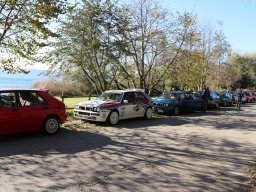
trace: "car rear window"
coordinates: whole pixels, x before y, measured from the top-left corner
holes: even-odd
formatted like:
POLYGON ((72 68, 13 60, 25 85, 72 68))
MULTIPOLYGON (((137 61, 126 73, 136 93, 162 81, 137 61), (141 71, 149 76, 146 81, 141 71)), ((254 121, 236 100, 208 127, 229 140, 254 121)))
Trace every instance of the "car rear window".
POLYGON ((13 92, 0 92, 0 108, 13 107, 17 106, 16 105, 16 100, 15 93, 13 92))
POLYGON ((179 94, 175 93, 170 93, 166 92, 162 94, 159 98, 166 99, 179 99, 179 94))

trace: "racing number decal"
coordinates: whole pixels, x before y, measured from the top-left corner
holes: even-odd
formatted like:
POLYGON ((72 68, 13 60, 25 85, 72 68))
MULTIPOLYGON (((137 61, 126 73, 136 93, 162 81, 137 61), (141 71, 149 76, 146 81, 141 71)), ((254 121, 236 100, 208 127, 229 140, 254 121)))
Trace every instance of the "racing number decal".
POLYGON ((134 111, 136 111, 136 112, 140 110, 140 106, 138 105, 137 104, 134 108, 133 107, 134 111))

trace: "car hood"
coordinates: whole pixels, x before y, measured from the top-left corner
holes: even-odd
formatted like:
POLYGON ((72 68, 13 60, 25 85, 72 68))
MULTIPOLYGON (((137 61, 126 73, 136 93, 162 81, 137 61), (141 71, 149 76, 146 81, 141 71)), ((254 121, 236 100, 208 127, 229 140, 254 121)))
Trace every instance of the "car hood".
POLYGON ((79 106, 88 107, 102 107, 113 104, 117 104, 118 103, 112 100, 90 100, 92 101, 88 101, 82 102, 78 104, 79 106))
POLYGON ((157 98, 156 99, 152 99, 153 102, 156 103, 174 103, 178 101, 174 99, 157 98))

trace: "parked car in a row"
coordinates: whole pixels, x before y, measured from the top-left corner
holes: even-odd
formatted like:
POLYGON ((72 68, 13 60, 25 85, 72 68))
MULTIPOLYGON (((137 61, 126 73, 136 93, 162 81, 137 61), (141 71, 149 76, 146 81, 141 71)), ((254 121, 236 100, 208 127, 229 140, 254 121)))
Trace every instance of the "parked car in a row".
POLYGON ((219 103, 220 105, 225 107, 229 106, 233 106, 233 104, 235 99, 234 99, 232 94, 228 92, 221 92, 219 95, 220 98, 219 103))
POLYGON ((168 91, 170 92, 165 92, 161 95, 155 99, 153 99, 154 108, 154 112, 157 113, 162 113, 178 115, 181 113, 188 112, 192 112, 196 110, 202 110, 202 108, 203 104, 201 100, 196 98, 195 94, 189 91, 168 91))
POLYGON ((118 124, 119 120, 132 118, 139 117, 143 117, 146 119, 151 119, 153 112, 153 105, 151 99, 143 90, 139 89, 129 89, 125 90, 113 90, 104 92, 102 95, 95 100, 83 102, 78 104, 74 107, 74 116, 79 119, 84 120, 102 122, 107 122, 112 125, 118 124))
POLYGON ((0 89, 0 134, 8 134, 20 132, 37 131, 41 131, 47 134, 55 134, 59 129, 60 124, 66 120, 67 116, 65 110, 65 105, 61 102, 48 94, 48 90, 32 90, 10 89, 0 89))
MULTIPOLYGON (((126 90, 116 90, 106 91, 99 97, 95 100, 90 101, 86 101, 78 104, 74 107, 74 117, 81 120, 101 122, 106 122, 112 125, 118 124, 119 120, 132 118, 139 117, 143 117, 146 119, 151 119, 153 114, 153 113, 170 114, 179 115, 180 113, 193 112, 197 110, 202 111, 203 109, 203 102, 201 98, 202 92, 200 91, 195 92, 187 91, 169 91, 162 93, 159 97, 152 99, 141 89, 128 89, 126 90)), ((218 108, 220 104, 224 106, 232 105, 232 95, 224 91, 220 96, 214 91, 210 91, 210 98, 208 106, 211 107, 218 108)))
POLYGON ((250 103, 255 102, 255 97, 254 93, 250 92, 244 92, 244 96, 246 100, 247 103, 250 103))

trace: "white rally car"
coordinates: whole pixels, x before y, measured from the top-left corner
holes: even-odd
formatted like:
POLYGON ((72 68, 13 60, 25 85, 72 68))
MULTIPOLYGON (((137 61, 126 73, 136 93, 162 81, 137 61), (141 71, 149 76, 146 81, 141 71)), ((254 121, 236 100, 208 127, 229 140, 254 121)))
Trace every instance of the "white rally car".
POLYGON ((129 89, 125 90, 116 90, 106 91, 99 97, 95 100, 83 102, 75 105, 74 110, 74 117, 79 119, 91 121, 107 122, 113 125, 117 124, 119 120, 138 117, 143 117, 146 119, 151 119, 153 112, 152 108, 153 104, 150 97, 141 89, 129 89))

